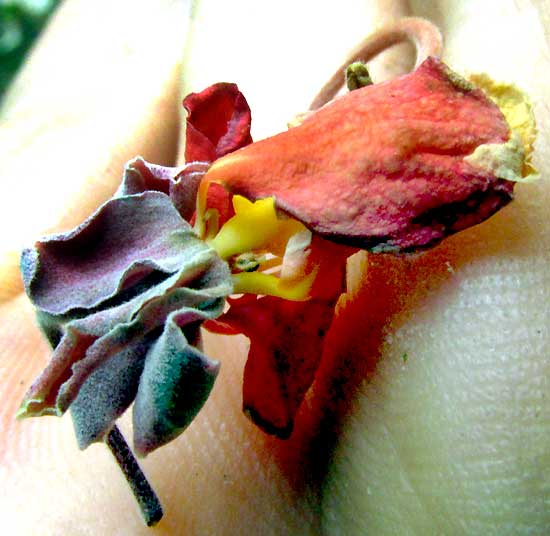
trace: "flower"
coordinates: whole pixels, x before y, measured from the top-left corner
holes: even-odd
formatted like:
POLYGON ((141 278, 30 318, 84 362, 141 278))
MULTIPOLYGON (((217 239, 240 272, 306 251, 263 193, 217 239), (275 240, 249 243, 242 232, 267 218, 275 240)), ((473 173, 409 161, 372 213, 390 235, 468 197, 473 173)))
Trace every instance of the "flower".
POLYGON ((61 414, 70 406, 80 447, 102 439, 134 399, 134 443, 139 453, 146 454, 179 434, 197 413, 211 390, 218 366, 195 348, 200 323, 215 332, 246 334, 252 343, 245 371, 243 393, 245 411, 266 430, 285 438, 291 433, 294 417, 314 377, 339 296, 344 290, 345 260, 354 250, 336 243, 350 244, 374 251, 409 251, 431 246, 447 235, 484 220, 511 200, 514 184, 534 174, 530 159, 535 131, 529 104, 519 90, 478 75, 472 78, 488 95, 432 57, 413 72, 387 83, 365 86, 333 101, 288 131, 253 144, 250 134, 250 109, 235 84, 217 84, 186 98, 187 122, 186 167, 167 168, 136 159, 128 164, 119 192, 76 230, 39 241, 22 255, 22 271, 27 293, 37 308, 40 324, 55 349, 49 365, 27 393, 19 416, 61 414), (227 298, 233 293, 244 294, 241 298, 227 298), (226 298, 231 308, 223 314, 226 298))
POLYGON ((54 349, 50 363, 27 392, 18 416, 61 415, 70 407, 80 448, 108 439, 118 417, 133 403, 134 447, 142 456, 177 437, 198 413, 211 391, 219 366, 200 351, 200 326, 217 333, 244 333, 251 342, 243 383, 243 410, 266 431, 285 439, 292 433, 295 417, 315 377, 345 284, 346 259, 359 247, 374 252, 404 253, 433 246, 448 235, 481 222, 511 201, 515 183, 532 179, 536 174, 530 159, 536 132, 530 105, 521 91, 479 75, 465 81, 436 58, 428 58, 414 72, 383 84, 366 85, 334 100, 285 132, 252 144, 249 107, 235 84, 217 84, 186 98, 187 122, 186 166, 168 169, 137 158, 128 163, 119 191, 74 231, 40 240, 22 253, 21 268, 27 294, 36 307, 38 322, 54 349))

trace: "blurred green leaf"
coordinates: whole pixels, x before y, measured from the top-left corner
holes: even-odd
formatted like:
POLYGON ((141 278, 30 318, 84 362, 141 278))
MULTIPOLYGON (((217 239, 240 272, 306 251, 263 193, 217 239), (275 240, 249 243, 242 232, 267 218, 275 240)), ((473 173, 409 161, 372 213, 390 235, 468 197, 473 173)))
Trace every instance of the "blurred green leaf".
POLYGON ((0 99, 5 92, 11 81, 23 63, 27 53, 40 33, 51 14, 60 2, 60 0, 0 0, 0 99))

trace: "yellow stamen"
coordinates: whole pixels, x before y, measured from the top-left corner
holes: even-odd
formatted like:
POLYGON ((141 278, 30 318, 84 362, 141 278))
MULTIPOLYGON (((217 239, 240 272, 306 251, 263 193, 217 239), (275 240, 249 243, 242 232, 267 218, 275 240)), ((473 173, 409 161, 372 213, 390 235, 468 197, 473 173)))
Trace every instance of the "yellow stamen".
POLYGON ((233 206, 235 210, 235 215, 223 225, 219 232, 209 243, 223 259, 248 251, 259 250, 269 251, 277 255, 282 255, 289 238, 293 235, 305 229, 303 225, 295 220, 278 218, 276 212, 273 198, 267 198, 252 202, 236 194, 233 198, 233 206))
POLYGON ((217 215, 206 209, 209 181, 202 181, 198 192, 195 231, 206 240, 213 249, 225 260, 235 256, 253 252, 269 252, 275 255, 275 259, 267 259, 260 262, 259 271, 233 273, 234 293, 239 294, 250 293, 260 295, 270 295, 293 301, 307 300, 317 273, 317 269, 298 279, 280 278, 273 274, 262 273, 261 271, 281 263, 288 242, 291 237, 306 230, 305 226, 296 220, 279 218, 275 209, 274 198, 267 198, 253 202, 236 194, 232 200, 235 213, 217 232, 218 223, 217 215))
POLYGON ((234 286, 234 292, 238 294, 247 293, 276 296, 286 299, 296 301, 307 300, 313 283, 317 274, 317 270, 314 271, 298 281, 289 282, 268 274, 256 272, 245 272, 232 275, 234 286))

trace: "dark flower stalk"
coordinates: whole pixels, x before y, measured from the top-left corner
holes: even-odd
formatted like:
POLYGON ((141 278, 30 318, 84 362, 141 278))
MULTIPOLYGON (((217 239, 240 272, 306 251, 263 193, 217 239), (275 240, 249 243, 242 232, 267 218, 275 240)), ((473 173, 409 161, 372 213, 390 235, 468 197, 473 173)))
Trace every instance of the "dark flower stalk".
POLYGON ((147 526, 151 527, 158 523, 163 515, 162 507, 158 498, 141 469, 131 450, 117 426, 115 425, 107 435, 105 441, 116 460, 128 483, 137 501, 140 511, 147 526))

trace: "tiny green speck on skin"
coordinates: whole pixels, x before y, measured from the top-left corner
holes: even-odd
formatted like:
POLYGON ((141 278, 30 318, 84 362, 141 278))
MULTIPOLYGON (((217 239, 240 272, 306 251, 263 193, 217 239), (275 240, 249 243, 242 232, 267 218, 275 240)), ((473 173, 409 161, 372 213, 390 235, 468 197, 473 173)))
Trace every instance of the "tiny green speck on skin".
POLYGON ((406 352, 402 354, 402 359, 405 364, 408 360, 408 356, 409 357, 407 352, 406 352))

